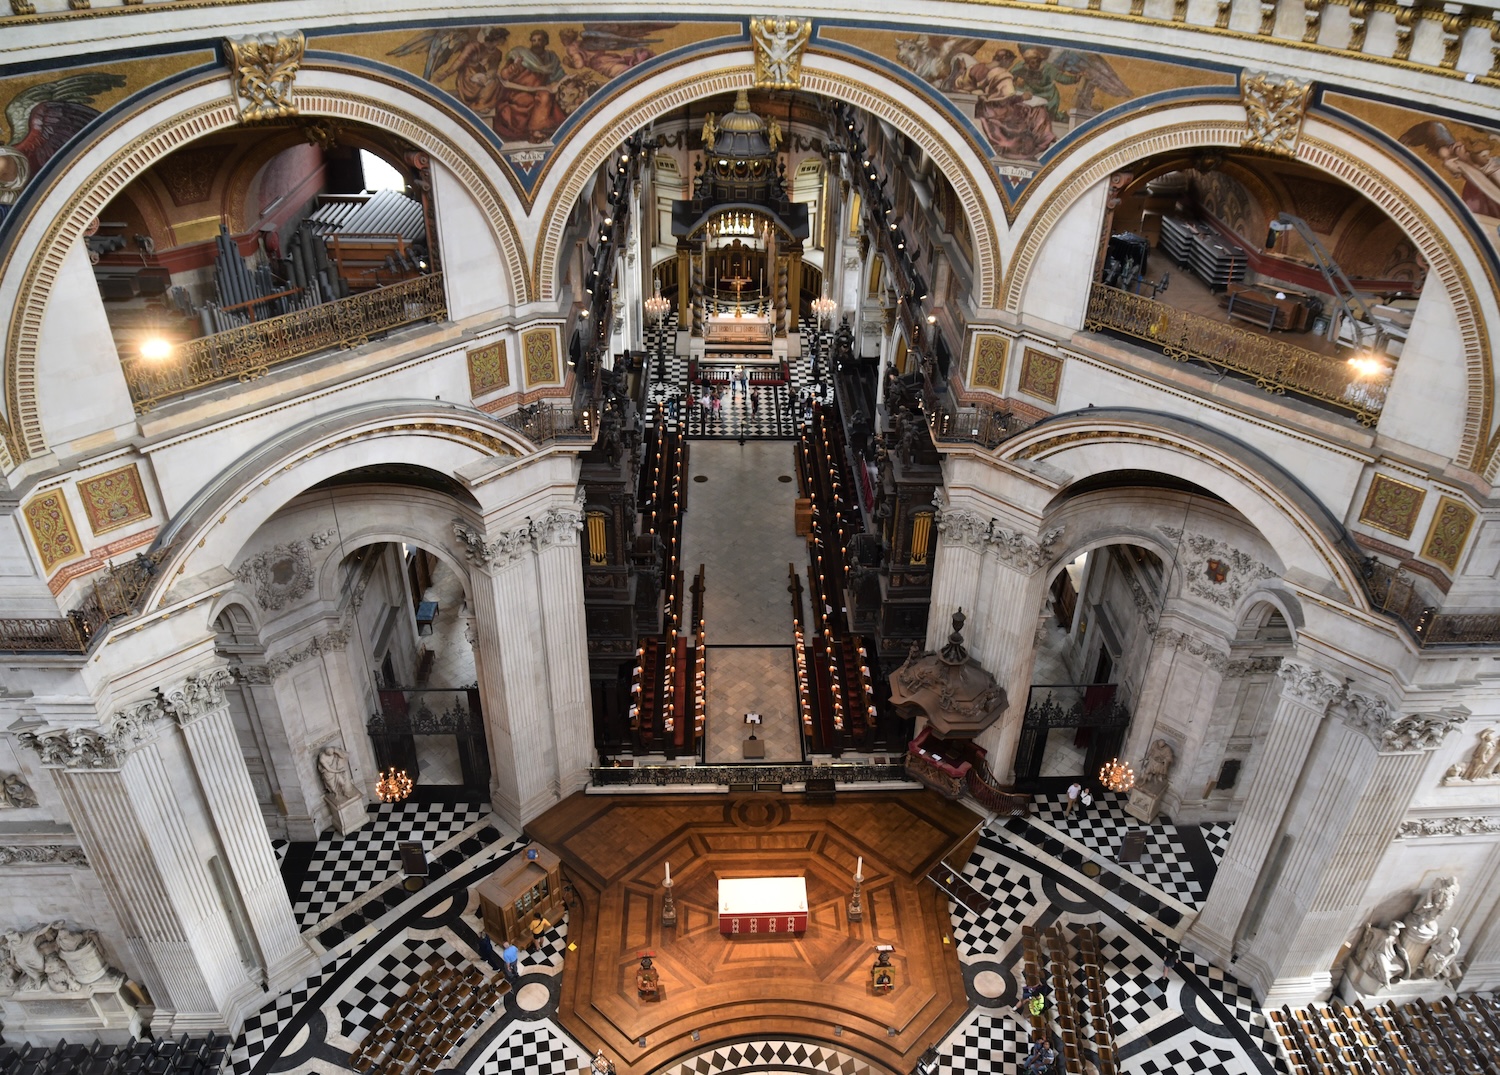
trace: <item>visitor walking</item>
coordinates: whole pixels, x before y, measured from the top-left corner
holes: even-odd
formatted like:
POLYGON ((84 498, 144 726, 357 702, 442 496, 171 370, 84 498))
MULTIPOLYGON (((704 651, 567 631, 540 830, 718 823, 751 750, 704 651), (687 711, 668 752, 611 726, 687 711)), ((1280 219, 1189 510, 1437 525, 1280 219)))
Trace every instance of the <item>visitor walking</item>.
POLYGON ((1090 788, 1085 787, 1080 794, 1079 800, 1085 811, 1091 808, 1094 800, 1092 792, 1090 788))
POLYGON ((1075 781, 1068 787, 1066 795, 1067 799, 1064 815, 1065 818, 1071 816, 1075 809, 1079 801, 1083 788, 1081 784, 1075 781))

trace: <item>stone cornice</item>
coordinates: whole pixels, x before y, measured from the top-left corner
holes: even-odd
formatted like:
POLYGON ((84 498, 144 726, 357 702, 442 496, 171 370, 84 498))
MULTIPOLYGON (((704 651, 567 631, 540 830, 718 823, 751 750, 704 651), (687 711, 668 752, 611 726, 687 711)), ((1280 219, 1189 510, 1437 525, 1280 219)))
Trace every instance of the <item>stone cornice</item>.
POLYGON ((1464 815, 1460 816, 1416 818, 1403 820, 1396 831, 1396 839, 1490 835, 1500 833, 1500 815, 1464 815))
POLYGON ((1200 637, 1171 628, 1162 628, 1155 633, 1155 639, 1164 648, 1173 649, 1197 658, 1211 669, 1224 672, 1228 664, 1228 656, 1200 637))
POLYGON ((1412 753, 1436 748, 1451 729, 1463 723, 1470 716, 1466 709, 1455 707, 1430 713, 1398 714, 1385 699, 1351 689, 1349 681, 1339 683, 1321 669, 1291 660, 1283 660, 1277 673, 1285 684, 1283 694, 1294 698, 1306 706, 1337 716, 1346 726, 1363 735, 1382 753, 1412 753))
POLYGON ((243 665, 234 669, 233 675, 242 682, 254 684, 265 684, 283 675, 296 665, 331 652, 341 651, 347 648, 351 632, 350 623, 346 623, 323 634, 314 637, 302 645, 269 657, 264 665, 243 665))

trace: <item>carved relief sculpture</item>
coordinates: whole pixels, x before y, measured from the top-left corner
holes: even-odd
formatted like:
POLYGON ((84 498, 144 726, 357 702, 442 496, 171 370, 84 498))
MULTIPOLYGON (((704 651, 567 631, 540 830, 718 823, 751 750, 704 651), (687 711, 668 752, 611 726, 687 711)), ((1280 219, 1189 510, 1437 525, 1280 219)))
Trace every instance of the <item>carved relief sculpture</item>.
POLYGON ((1299 82, 1289 77, 1278 79, 1268 74, 1245 72, 1241 79, 1242 102, 1246 110, 1247 129, 1243 145, 1288 157, 1295 156, 1312 84, 1299 82))
POLYGON ((242 121, 251 122, 296 115, 299 111, 292 99, 293 84, 304 53, 305 41, 300 30, 287 34, 266 33, 225 39, 225 52, 234 69, 233 78, 234 89, 239 102, 242 121))
POLYGON ((261 608, 268 611, 279 610, 312 589, 313 576, 308 543, 297 541, 283 545, 279 544, 246 560, 236 571, 236 576, 243 582, 253 585, 256 599, 261 608))
POLYGON ((765 17, 750 19, 750 34, 755 47, 754 64, 755 86, 759 88, 792 89, 800 87, 800 75, 802 55, 812 31, 812 21, 780 17, 765 17))
POLYGON ((38 800, 32 789, 24 781, 19 774, 9 773, 0 778, 0 808, 33 808, 38 806, 38 800))
POLYGON ((1139 785, 1146 790, 1165 788, 1171 766, 1175 763, 1176 756, 1175 751, 1166 740, 1158 738, 1151 745, 1142 764, 1139 785))
POLYGON ((1497 772, 1500 768, 1500 737, 1494 728, 1487 728, 1481 731, 1466 763, 1456 764, 1449 769, 1442 780, 1442 784, 1498 780, 1497 772))
POLYGON ((1417 896, 1411 911, 1403 918, 1383 927, 1368 924, 1348 964, 1342 992, 1346 1000, 1357 999, 1357 995, 1376 995, 1402 980, 1429 979, 1445 982, 1455 976, 1455 960, 1461 946, 1456 926, 1440 935, 1438 921, 1454 907, 1459 887, 1455 877, 1437 878, 1427 893, 1417 896))

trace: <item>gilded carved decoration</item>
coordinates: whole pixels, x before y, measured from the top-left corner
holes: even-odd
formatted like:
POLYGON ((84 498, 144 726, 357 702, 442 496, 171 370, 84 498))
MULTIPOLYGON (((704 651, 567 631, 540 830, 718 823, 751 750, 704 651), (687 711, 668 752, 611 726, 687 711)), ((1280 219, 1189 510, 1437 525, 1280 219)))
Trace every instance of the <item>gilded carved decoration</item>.
POLYGON ((43 572, 49 574, 60 564, 83 555, 83 549, 69 509, 61 489, 53 489, 34 498, 26 504, 23 513, 33 540, 41 559, 43 572))
POLYGON ((298 109, 292 98, 293 85, 303 57, 306 42, 300 30, 287 34, 266 33, 225 39, 225 51, 234 71, 233 79, 242 122, 251 122, 297 115, 298 109))
POLYGON ((559 380, 556 330, 552 327, 541 327, 527 330, 521 333, 520 340, 527 385, 550 384, 559 380))
POLYGON ((505 340, 499 340, 484 346, 469 350, 466 355, 471 391, 471 396, 476 397, 511 386, 505 340))
POLYGON ((97 535, 149 518, 151 513, 137 468, 134 463, 96 477, 80 480, 77 486, 91 529, 97 535))
POLYGON ((992 333, 977 333, 974 339, 970 387, 988 389, 1003 393, 1005 384, 1005 370, 1008 342, 1005 337, 992 333))
POLYGON ((754 83, 757 88, 784 89, 800 88, 802 55, 812 33, 812 21, 781 17, 750 18, 749 27, 754 49, 754 83))
POLYGON ((1423 489, 1378 473, 1373 477, 1359 517, 1359 521, 1404 539, 1409 538, 1414 528, 1426 495, 1423 489))
POLYGON ((1018 390, 1054 405, 1059 397, 1063 358, 1032 347, 1027 347, 1024 351, 1018 386, 1018 390))
POLYGON ((1244 146, 1288 157, 1295 157, 1312 84, 1299 82, 1290 77, 1278 78, 1269 74, 1245 72, 1241 80, 1242 102, 1246 111, 1247 127, 1243 142, 1244 146))
POLYGON ((1443 495, 1440 499, 1422 549, 1422 555, 1443 565, 1451 571, 1456 571, 1461 553, 1477 517, 1475 512, 1459 501, 1443 495))

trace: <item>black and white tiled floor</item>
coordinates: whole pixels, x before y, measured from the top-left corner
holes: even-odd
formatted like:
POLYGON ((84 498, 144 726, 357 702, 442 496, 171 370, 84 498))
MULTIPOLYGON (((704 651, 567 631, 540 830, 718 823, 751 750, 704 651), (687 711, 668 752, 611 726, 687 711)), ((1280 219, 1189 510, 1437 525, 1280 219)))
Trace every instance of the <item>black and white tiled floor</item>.
MULTIPOLYGON (((1284 1072, 1249 989, 1188 951, 1164 982, 1162 966, 1167 938, 1141 924, 1122 901, 1089 889, 1027 838, 1037 827, 1020 834, 997 821, 984 829, 963 874, 992 901, 982 915, 952 903, 953 936, 969 991, 971 1009, 938 1047, 941 1072, 1017 1071, 1029 1045, 1029 1027, 1018 1014, 1022 928, 1095 924, 1122 1071, 1130 1075, 1269 1075, 1284 1072)), ((487 857, 435 882, 329 950, 320 971, 249 1018, 228 1059, 231 1075, 283 1072, 324 1075, 347 1071, 347 1055, 434 961, 477 962, 474 886, 525 844, 487 844, 466 838, 464 848, 488 847, 487 857)), ((521 959, 521 984, 540 985, 529 994, 546 998, 524 1011, 514 991, 483 1016, 443 1063, 443 1070, 475 1075, 581 1075, 589 1055, 554 1022, 567 935, 566 918, 521 959)), ((410 805, 383 812, 364 840, 330 841, 310 868, 348 887, 385 869, 396 839, 418 834, 431 848, 462 829, 479 808, 410 805), (381 866, 364 868, 354 861, 360 853, 375 857, 381 866)), ((827 1043, 758 1041, 714 1046, 674 1064, 662 1075, 723 1075, 750 1070, 862 1075, 869 1065, 827 1043)), ((1090 815, 1060 821, 1048 804, 1038 804, 1043 823, 1104 854, 1116 848, 1125 822, 1114 804, 1103 803, 1090 815)), ((1202 835, 1204 854, 1216 865, 1228 836, 1216 830, 1202 835)), ((1164 858, 1190 838, 1151 845, 1164 858)), ((1196 862, 1176 869, 1203 881, 1196 862)))
POLYGON ((1066 801, 1062 796, 1034 796, 1033 803, 1034 819, 1066 836, 1098 857, 1116 861, 1126 832, 1145 828, 1147 837, 1144 853, 1139 861, 1118 864, 1157 890, 1192 909, 1201 908, 1227 846, 1233 826, 1217 823, 1198 826, 1160 824, 1147 826, 1124 812, 1124 797, 1111 793, 1102 793, 1090 808, 1078 807, 1071 816, 1065 815, 1066 801))
MULTIPOLYGON (((418 840, 429 853, 489 815, 486 807, 461 803, 419 805, 408 802, 371 807, 371 819, 364 827, 344 838, 331 833, 317 842, 299 878, 289 883, 295 917, 303 931, 314 927, 400 871, 398 843, 418 840)), ((297 854, 294 850, 282 852, 284 862, 297 854)))

